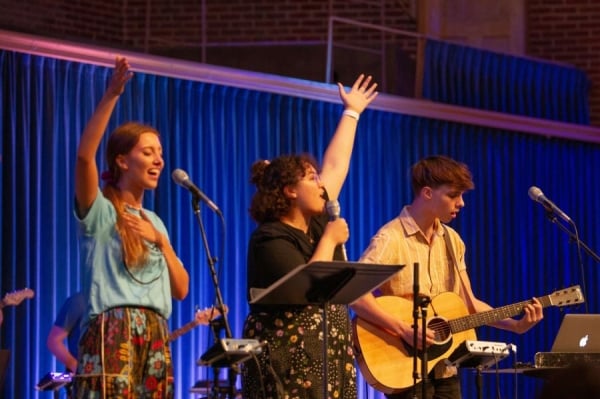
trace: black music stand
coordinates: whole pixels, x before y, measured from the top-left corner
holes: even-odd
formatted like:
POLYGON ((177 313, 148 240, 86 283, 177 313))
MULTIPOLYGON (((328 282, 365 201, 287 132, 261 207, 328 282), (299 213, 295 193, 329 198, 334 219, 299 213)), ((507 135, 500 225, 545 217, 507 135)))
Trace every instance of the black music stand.
POLYGON ((315 262, 299 266, 278 280, 267 288, 250 288, 250 304, 271 305, 303 305, 316 304, 321 305, 326 302, 333 304, 351 304, 365 294, 372 291, 382 284, 405 266, 403 265, 381 265, 353 262, 329 261, 327 262, 315 262))
POLYGON ((327 397, 327 327, 327 309, 329 304, 339 304, 350 305, 364 295, 374 290, 398 272, 405 265, 381 265, 352 262, 331 261, 329 262, 316 262, 300 265, 268 287, 263 289, 257 288, 250 288, 250 304, 271 305, 304 305, 315 304, 323 307, 323 334, 324 338, 323 349, 323 382, 324 398, 327 397))

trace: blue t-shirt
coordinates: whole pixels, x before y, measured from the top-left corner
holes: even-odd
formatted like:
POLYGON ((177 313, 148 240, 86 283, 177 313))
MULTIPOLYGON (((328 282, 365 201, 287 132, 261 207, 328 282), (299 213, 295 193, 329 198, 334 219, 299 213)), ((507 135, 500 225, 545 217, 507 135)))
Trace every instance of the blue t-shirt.
POLYGON ((83 293, 79 292, 68 298, 62 306, 54 323, 54 325, 68 332, 68 337, 67 342, 69 350, 74 357, 77 358, 78 348, 78 343, 80 336, 80 322, 86 309, 87 303, 86 298, 83 293))
MULTIPOLYGON (((128 268, 124 263, 121 239, 116 229, 117 214, 113 204, 98 189, 98 194, 87 214, 81 219, 75 214, 79 225, 81 254, 84 271, 83 293, 88 299, 87 311, 82 321, 82 326, 86 326, 90 319, 111 308, 124 306, 145 307, 155 310, 166 319, 170 316, 172 309, 172 300, 169 274, 166 260, 161 251, 151 243, 146 243, 149 249, 148 259, 144 265, 128 268)), ((157 230, 168 237, 166 229, 161 219, 153 211, 142 209, 157 230)), ((128 208, 128 212, 139 215, 139 211, 128 208)))

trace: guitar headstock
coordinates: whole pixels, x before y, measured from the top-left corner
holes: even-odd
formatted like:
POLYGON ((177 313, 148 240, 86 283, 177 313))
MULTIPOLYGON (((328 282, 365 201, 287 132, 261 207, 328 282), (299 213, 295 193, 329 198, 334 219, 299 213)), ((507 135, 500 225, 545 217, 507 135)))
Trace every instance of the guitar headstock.
POLYGON ((24 289, 20 290, 9 293, 6 294, 2 300, 2 306, 14 306, 18 305, 25 299, 29 299, 34 297, 34 291, 28 287, 24 289))
MULTIPOLYGON (((202 310, 198 310, 195 315, 195 320, 197 324, 207 325, 213 320, 221 316, 221 312, 215 306, 210 308, 206 308, 202 310)), ((226 314, 228 311, 228 307, 225 304, 224 308, 226 314)))
POLYGON ((548 296, 552 305, 557 306, 570 306, 583 303, 585 302, 585 300, 579 285, 575 285, 564 289, 558 290, 548 296))

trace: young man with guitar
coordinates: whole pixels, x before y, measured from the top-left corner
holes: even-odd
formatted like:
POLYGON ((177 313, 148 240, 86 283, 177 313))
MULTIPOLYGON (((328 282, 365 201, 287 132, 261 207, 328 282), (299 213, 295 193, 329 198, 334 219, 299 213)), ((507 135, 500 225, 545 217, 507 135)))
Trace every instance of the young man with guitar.
MULTIPOLYGON (((406 346, 412 347, 414 335, 411 310, 415 282, 413 280, 414 264, 418 262, 419 294, 433 299, 429 307, 428 318, 433 314, 442 314, 439 307, 457 308, 471 314, 492 310, 489 305, 476 298, 472 291, 464 259, 465 245, 456 231, 444 224, 453 221, 464 206, 463 193, 474 188, 471 174, 466 165, 444 156, 432 156, 415 163, 411 170, 414 198, 412 203, 402 209, 400 215, 382 227, 372 239, 370 245, 361 257, 360 262, 380 264, 402 264, 407 266, 380 287, 381 294, 406 300, 408 312, 404 318, 372 294, 365 295, 352 306, 360 323, 354 325, 358 361, 364 376, 371 385, 385 393, 388 399, 413 398, 412 350, 405 350, 406 346), (376 364, 365 364, 370 348, 368 342, 361 342, 361 334, 368 337, 371 333, 379 341, 375 350, 384 349, 384 355, 367 359, 376 364), (393 378, 402 373, 397 384, 377 381, 376 375, 379 371, 387 377, 393 378), (437 304, 434 297, 452 292, 458 300, 454 303, 445 299, 437 304), (405 363, 394 361, 386 365, 397 348, 400 357, 407 358, 405 363), (379 363, 383 364, 384 370, 375 370, 379 363)), ((461 397, 460 386, 456 368, 447 366, 443 360, 451 354, 452 349, 442 354, 429 356, 426 397, 438 399, 456 399, 461 397)), ((524 316, 519 321, 508 317, 490 324, 495 327, 521 333, 528 330, 543 318, 542 306, 537 298, 523 303, 516 314, 523 312, 524 316)), ((427 324, 425 347, 431 348, 440 341, 441 332, 435 326, 427 324)), ((419 325, 417 348, 423 348, 421 327, 419 325)), ((414 392, 421 397, 422 387, 420 383, 415 386, 414 392)), ((456 346, 461 338, 455 336, 453 341, 456 346)))

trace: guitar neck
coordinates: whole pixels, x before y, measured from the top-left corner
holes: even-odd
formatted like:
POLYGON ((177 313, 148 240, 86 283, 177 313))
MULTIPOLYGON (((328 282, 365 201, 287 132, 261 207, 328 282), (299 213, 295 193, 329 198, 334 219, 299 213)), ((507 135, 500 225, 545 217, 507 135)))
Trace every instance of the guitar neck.
POLYGON ((173 341, 188 332, 199 324, 196 320, 194 320, 174 331, 169 334, 168 341, 173 341))
MULTIPOLYGON (((532 303, 531 299, 513 304, 500 307, 491 310, 460 317, 449 321, 450 328, 452 333, 456 333, 472 329, 481 326, 486 325, 508 318, 516 316, 522 313, 525 306, 532 303)), ((538 298, 543 308, 553 305, 549 295, 538 298)))

